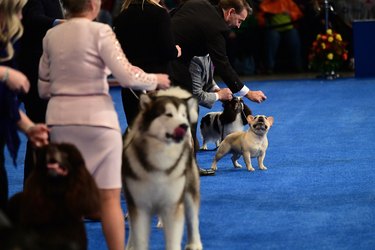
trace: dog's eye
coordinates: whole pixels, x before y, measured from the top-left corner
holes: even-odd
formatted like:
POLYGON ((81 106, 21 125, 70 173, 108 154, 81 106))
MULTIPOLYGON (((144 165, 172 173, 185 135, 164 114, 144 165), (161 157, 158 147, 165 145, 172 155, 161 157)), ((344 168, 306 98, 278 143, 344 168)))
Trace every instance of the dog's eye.
POLYGON ((169 117, 173 117, 172 113, 166 113, 165 116, 169 117))

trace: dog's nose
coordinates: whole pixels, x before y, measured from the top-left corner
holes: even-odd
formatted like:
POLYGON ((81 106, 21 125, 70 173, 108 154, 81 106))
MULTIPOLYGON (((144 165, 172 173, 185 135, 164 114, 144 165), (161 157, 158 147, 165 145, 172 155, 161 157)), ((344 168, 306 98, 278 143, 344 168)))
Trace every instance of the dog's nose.
POLYGON ((188 125, 184 123, 182 124, 181 125, 180 123, 179 128, 181 128, 186 131, 188 129, 188 125))
POLYGON ((259 116, 261 117, 258 117, 258 122, 265 122, 265 120, 263 116, 259 116))

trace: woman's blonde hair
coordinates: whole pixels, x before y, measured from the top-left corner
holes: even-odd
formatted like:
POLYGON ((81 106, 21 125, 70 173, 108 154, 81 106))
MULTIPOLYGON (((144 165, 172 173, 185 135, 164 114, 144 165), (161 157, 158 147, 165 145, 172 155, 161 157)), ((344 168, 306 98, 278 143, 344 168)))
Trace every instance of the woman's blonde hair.
POLYGON ((164 7, 163 6, 156 2, 152 0, 124 0, 123 5, 122 3, 121 11, 128 9, 129 5, 133 3, 138 3, 142 4, 142 9, 145 1, 146 1, 151 4, 153 4, 160 7, 164 7))
POLYGON ((5 56, 0 57, 0 61, 6 61, 12 58, 14 54, 13 43, 21 37, 23 33, 23 27, 19 17, 19 14, 26 3, 27 0, 0 0, 0 46, 1 50, 5 50, 5 56))

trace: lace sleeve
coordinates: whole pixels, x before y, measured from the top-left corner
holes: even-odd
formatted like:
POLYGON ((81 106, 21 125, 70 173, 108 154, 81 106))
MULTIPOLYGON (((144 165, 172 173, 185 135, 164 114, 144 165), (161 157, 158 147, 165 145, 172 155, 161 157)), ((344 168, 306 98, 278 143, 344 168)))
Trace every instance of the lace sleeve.
POLYGON ((127 59, 121 48, 120 44, 116 38, 114 33, 109 26, 102 26, 106 28, 100 29, 99 46, 99 52, 101 57, 106 65, 111 71, 119 83, 123 87, 129 87, 134 89, 145 90, 152 90, 156 89, 157 85, 157 79, 155 74, 150 74, 146 73, 141 69, 137 67, 132 65, 127 59))

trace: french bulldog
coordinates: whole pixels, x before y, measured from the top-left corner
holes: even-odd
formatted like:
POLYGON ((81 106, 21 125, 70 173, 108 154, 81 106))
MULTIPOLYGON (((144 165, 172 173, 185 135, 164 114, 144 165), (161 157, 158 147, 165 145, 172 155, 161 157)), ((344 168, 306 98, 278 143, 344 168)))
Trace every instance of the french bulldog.
POLYGON ((270 128, 274 122, 274 118, 271 116, 267 117, 264 115, 260 115, 254 116, 250 115, 247 118, 249 124, 249 128, 246 132, 244 131, 235 132, 226 136, 224 140, 220 144, 211 167, 212 170, 217 170, 217 162, 227 154, 232 152, 232 162, 235 168, 242 168, 242 166, 237 162, 241 155, 242 155, 245 162, 248 171, 255 171, 251 163, 251 158, 257 158, 258 162, 259 169, 263 170, 267 170, 267 169, 263 162, 265 157, 268 145, 268 141, 267 134, 270 128))

